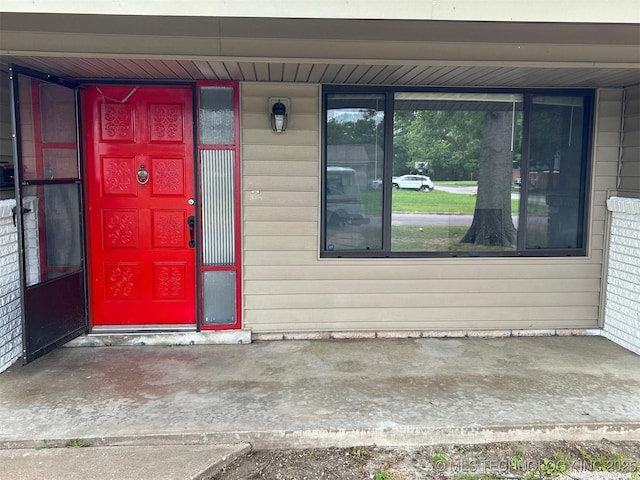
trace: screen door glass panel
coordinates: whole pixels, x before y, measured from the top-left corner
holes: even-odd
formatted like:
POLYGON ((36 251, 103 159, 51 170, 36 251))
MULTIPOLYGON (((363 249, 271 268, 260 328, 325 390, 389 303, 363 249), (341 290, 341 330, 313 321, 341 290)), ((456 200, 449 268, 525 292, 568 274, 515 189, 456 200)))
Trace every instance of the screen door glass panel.
POLYGON ((27 181, 61 179, 77 179, 79 175, 76 135, 77 130, 75 108, 75 91, 58 85, 41 82, 27 76, 19 75, 21 147, 23 171, 21 179, 27 181))
POLYGON ((24 191, 23 204, 28 206, 30 212, 26 212, 24 216, 25 244, 25 257, 27 272, 26 280, 28 286, 64 275, 82 270, 82 241, 80 225, 80 212, 79 186, 75 184, 53 184, 26 187, 24 191))

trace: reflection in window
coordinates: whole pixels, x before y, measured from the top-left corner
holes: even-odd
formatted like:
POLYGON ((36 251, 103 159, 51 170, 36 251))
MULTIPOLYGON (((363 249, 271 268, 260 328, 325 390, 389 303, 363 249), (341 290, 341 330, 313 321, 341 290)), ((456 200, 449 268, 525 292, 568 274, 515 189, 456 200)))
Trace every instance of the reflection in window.
POLYGON ((323 213, 323 256, 330 256, 470 256, 505 255, 584 255, 586 190, 589 145, 587 133, 591 120, 592 91, 580 91, 568 96, 566 91, 548 91, 543 95, 524 92, 461 92, 395 91, 389 87, 382 93, 360 94, 342 93, 339 86, 326 86, 326 120, 323 213))
POLYGON ((82 241, 80 228, 79 207, 80 199, 79 186, 75 184, 56 184, 25 187, 23 192, 25 201, 29 206, 29 211, 24 214, 25 232, 25 259, 28 278, 26 284, 31 285, 71 273, 80 271, 82 267, 82 241))
POLYGON ((526 242, 527 248, 546 248, 573 249, 582 247, 581 236, 582 211, 580 200, 580 194, 583 182, 582 159, 584 154, 583 129, 585 111, 582 97, 546 97, 538 96, 533 98, 532 107, 532 117, 531 154, 527 173, 528 197, 527 203, 526 242))
POLYGON ((48 83, 23 75, 19 75, 21 149, 23 168, 23 179, 28 181, 37 180, 68 179, 79 178, 79 172, 76 139, 76 111, 75 94, 72 89, 48 83))
POLYGON ((378 250, 382 248, 382 213, 383 201, 381 183, 384 161, 384 96, 368 96, 334 95, 327 99, 327 122, 325 188, 324 194, 325 204, 326 229, 325 248, 329 251, 335 251, 355 249, 368 250, 378 250))
POLYGON ((401 93, 395 95, 394 134, 394 173, 402 175, 393 180, 392 221, 391 249, 398 252, 417 251, 507 251, 516 249, 519 195, 513 183, 513 170, 519 166, 522 140, 522 95, 504 94, 401 93))
POLYGON ((66 143, 75 145, 76 141, 76 134, 75 97, 74 90, 49 83, 39 83, 39 89, 40 111, 40 118, 42 134, 42 141, 45 143, 66 143))

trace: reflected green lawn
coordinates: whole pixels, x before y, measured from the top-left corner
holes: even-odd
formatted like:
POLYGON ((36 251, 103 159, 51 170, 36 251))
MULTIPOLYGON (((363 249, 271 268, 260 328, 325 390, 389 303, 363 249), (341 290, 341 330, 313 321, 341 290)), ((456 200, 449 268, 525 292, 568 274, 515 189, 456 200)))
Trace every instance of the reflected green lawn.
POLYGON ((392 251, 399 252, 428 251, 466 252, 509 251, 514 250, 515 247, 479 246, 466 243, 459 243, 469 228, 464 226, 430 226, 426 227, 408 226, 392 226, 392 251))
MULTIPOLYGON (((460 242, 468 229, 466 226, 392 226, 392 252, 468 252, 511 251, 515 248, 504 247, 480 246, 460 242)), ((327 228, 327 245, 332 245, 337 251, 352 250, 352 249, 377 251, 382 247, 382 234, 380 228, 373 225, 365 225, 355 226, 348 225, 344 226, 327 228)))
MULTIPOLYGON (((397 212, 428 213, 473 214, 475 208, 476 196, 469 194, 457 194, 436 190, 429 192, 407 190, 394 190, 392 200, 392 211, 397 212)), ((382 192, 379 190, 367 190, 361 192, 365 211, 369 215, 380 215, 382 206, 382 192)), ((512 212, 518 212, 519 201, 516 199, 512 199, 512 212)))

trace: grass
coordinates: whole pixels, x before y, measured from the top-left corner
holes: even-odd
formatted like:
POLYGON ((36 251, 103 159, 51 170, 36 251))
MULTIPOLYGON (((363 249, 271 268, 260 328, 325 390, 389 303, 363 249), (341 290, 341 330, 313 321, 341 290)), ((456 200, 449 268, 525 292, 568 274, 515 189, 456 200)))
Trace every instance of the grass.
MULTIPOLYGON (((421 229, 416 226, 392 226, 392 251, 401 252, 429 251, 442 252, 489 252, 512 251, 512 247, 490 247, 459 243, 469 227, 453 226, 425 226, 421 229)), ((455 194, 437 190, 427 192, 408 190, 392 190, 392 211, 398 213, 404 212, 449 215, 473 215, 475 210, 476 196, 468 194, 455 194)), ((381 229, 365 225, 356 229, 359 237, 352 235, 352 238, 342 239, 349 248, 378 249, 381 244, 381 229)), ((382 190, 365 190, 360 193, 366 215, 382 217, 382 190)), ((546 240, 546 229, 539 227, 528 231, 529 245, 543 245, 546 240)), ((537 216, 546 217, 548 213, 547 204, 531 202, 528 209, 531 218, 537 216)), ((344 229, 327 228, 329 243, 340 244, 340 239, 343 235, 344 229)), ((519 200, 511 199, 512 214, 517 215, 519 211, 519 200)))
MULTIPOLYGON (((589 452, 584 450, 580 450, 580 457, 586 462, 593 471, 614 471, 622 467, 626 469, 633 465, 633 462, 622 455, 614 452, 589 452)), ((640 466, 636 466, 637 468, 636 473, 640 467, 640 466)))
POLYGON ((439 463, 437 462, 446 463, 447 461, 447 459, 443 451, 441 451, 436 454, 432 456, 431 461, 433 463, 439 463))
POLYGON ((389 480, 391 479, 390 475, 386 472, 381 470, 377 471, 376 471, 374 476, 374 480, 389 480))
POLYGON ((437 181, 436 183, 437 185, 450 186, 459 186, 472 187, 476 187, 478 182, 472 180, 468 181, 464 181, 460 180, 462 181, 437 181))
MULTIPOLYGON (((430 192, 426 192, 409 190, 394 190, 392 198, 392 211, 397 212, 452 214, 473 214, 475 209, 476 200, 476 196, 472 195, 451 193, 435 190, 430 192)), ((364 208, 366 213, 370 215, 380 215, 382 206, 382 191, 361 191, 364 208)), ((517 214, 518 210, 519 201, 511 199, 512 212, 517 214)))
POLYGON ((475 208, 476 196, 461 194, 454 194, 435 190, 428 193, 426 192, 407 190, 397 190, 393 191, 392 204, 392 210, 396 212, 440 213, 465 213, 472 214, 475 208))
POLYGON ((418 227, 412 226, 392 226, 392 250, 397 251, 443 251, 460 250, 461 248, 459 241, 464 235, 469 227, 455 227, 439 226, 423 228, 421 232, 418 227))
MULTIPOLYGON (((517 448, 509 458, 508 470, 491 473, 487 476, 473 471, 464 470, 453 478, 456 480, 483 480, 503 478, 521 478, 525 480, 551 480, 568 474, 571 469, 575 469, 592 472, 599 471, 630 473, 629 477, 623 476, 635 480, 640 478, 640 466, 636 465, 637 461, 632 460, 617 452, 606 451, 589 451, 577 445, 573 448, 562 448, 549 453, 548 455, 539 457, 535 454, 527 459, 524 452, 517 448)), ((502 470, 502 465, 498 468, 502 470)))
POLYGON ((67 447, 74 448, 75 448, 85 447, 89 445, 82 440, 80 439, 70 439, 66 444, 67 447))
POLYGON ((43 440, 45 441, 42 441, 42 444, 36 445, 35 450, 38 451, 45 449, 53 448, 56 445, 50 444, 47 440, 43 440))
POLYGON ((543 459, 539 469, 545 476, 549 476, 566 475, 571 464, 571 459, 568 459, 565 455, 555 451, 553 459, 545 458, 543 459))
POLYGON ((462 473, 464 474, 458 474, 455 478, 455 480, 499 480, 499 477, 493 475, 489 475, 462 473))
POLYGON ((418 251, 472 251, 476 252, 495 251, 506 251, 513 250, 513 248, 503 247, 480 246, 471 244, 464 244, 459 242, 467 231, 469 227, 463 226, 432 226, 420 228, 415 226, 392 226, 392 250, 405 252, 418 251))
MULTIPOLYGON (((436 252, 483 252, 510 251, 514 248, 497 246, 482 246, 471 244, 459 243, 468 229, 466 226, 392 226, 392 251, 401 252, 431 251, 436 252)), ((380 230, 367 225, 360 227, 328 227, 327 232, 328 243, 337 245, 341 248, 348 244, 348 248, 365 249, 377 249, 381 246, 380 230)))

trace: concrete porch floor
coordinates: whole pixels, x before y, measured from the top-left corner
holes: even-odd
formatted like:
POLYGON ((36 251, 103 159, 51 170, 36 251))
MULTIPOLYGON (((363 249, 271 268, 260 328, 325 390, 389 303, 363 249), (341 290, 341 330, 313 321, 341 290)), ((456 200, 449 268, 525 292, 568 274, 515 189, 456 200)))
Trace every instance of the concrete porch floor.
POLYGON ((640 357, 599 336, 436 339, 388 339, 269 341, 243 345, 219 345, 61 348, 26 366, 14 365, 0 375, 0 448, 32 448, 44 442, 62 447, 68 439, 84 439, 93 446, 106 445, 235 444, 246 442, 256 448, 364 445, 405 445, 525 440, 593 440, 602 438, 640 440, 640 357))

